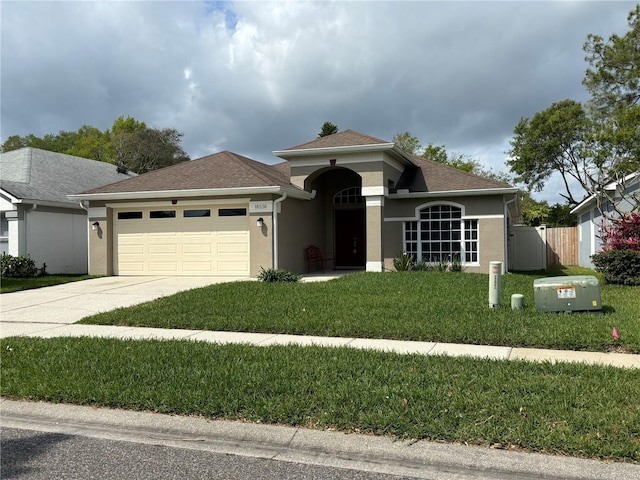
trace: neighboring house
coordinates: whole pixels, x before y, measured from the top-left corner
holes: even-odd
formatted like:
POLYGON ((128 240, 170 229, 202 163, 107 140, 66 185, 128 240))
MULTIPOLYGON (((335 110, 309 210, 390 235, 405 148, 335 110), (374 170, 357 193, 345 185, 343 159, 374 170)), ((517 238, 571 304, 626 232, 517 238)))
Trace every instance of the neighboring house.
MULTIPOLYGON (((610 222, 602 212, 611 217, 617 216, 610 201, 605 201, 598 209, 598 199, 596 194, 588 197, 570 211, 578 217, 578 262, 580 266, 594 268, 590 257, 601 250, 602 244, 599 234, 602 226, 610 222)), ((624 190, 618 182, 614 182, 606 186, 608 196, 619 201, 619 210, 625 212, 637 211, 640 200, 640 173, 636 172, 625 177, 624 190)))
POLYGON ((115 184, 89 190, 69 197, 88 205, 90 223, 99 222, 99 230, 90 232, 90 273, 108 275, 223 275, 247 278, 257 275, 261 268, 284 268, 300 274, 306 270, 304 248, 312 244, 335 255, 337 269, 393 270, 393 260, 405 251, 431 262, 459 257, 469 272, 487 272, 491 261, 502 261, 506 265, 509 218, 516 216, 517 190, 506 184, 467 173, 420 157, 409 155, 392 143, 348 130, 272 153, 286 161, 275 165, 267 165, 230 152, 223 152, 155 171, 115 184))
POLYGON ((87 261, 88 255, 87 211, 76 201, 67 199, 68 194, 129 178, 134 174, 117 173, 116 165, 32 148, 24 148, 0 154, 0 251, 15 256, 31 256, 39 269, 45 264, 47 273, 86 273, 88 269, 87 261))

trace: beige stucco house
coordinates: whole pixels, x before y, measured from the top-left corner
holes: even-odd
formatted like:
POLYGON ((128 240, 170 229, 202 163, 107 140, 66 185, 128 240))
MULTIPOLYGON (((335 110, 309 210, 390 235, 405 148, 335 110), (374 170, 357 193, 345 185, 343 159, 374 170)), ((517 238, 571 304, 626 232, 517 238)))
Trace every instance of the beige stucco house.
POLYGON ((69 196, 88 207, 91 226, 89 257, 90 273, 105 275, 218 275, 253 278, 264 267, 284 268, 300 274, 307 269, 303 249, 312 244, 334 254, 337 268, 381 271, 393 269, 392 260, 406 252, 431 262, 459 257, 468 272, 487 272, 490 261, 501 261, 507 266, 508 227, 517 207, 517 189, 503 183, 474 175, 404 152, 393 143, 349 130, 272 153, 285 161, 274 165, 267 165, 230 152, 223 152, 169 167, 123 181, 69 196))

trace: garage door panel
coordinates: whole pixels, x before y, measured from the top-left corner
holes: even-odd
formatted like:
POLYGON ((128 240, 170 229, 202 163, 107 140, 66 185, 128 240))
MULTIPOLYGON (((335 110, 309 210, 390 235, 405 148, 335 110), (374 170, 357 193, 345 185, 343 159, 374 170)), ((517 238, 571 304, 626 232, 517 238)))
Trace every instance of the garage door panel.
POLYGON ((144 254, 144 246, 140 244, 129 244, 125 243, 120 245, 119 251, 119 255, 123 256, 130 255, 140 255, 144 254))
POLYGON ((213 246, 210 242, 209 244, 182 244, 182 253, 186 255, 210 254, 212 253, 213 246))
POLYGON ((178 237, 178 232, 172 231, 167 231, 159 230, 153 231, 153 230, 148 233, 149 240, 160 239, 165 239, 167 238, 174 239, 178 237))
POLYGON ((129 262, 125 260, 121 260, 119 264, 119 274, 136 274, 144 269, 144 262, 129 262))
POLYGON ((230 254, 244 254, 248 253, 248 245, 228 243, 229 244, 221 244, 219 243, 217 247, 217 251, 219 255, 230 254))
POLYGON ((182 237, 186 239, 191 238, 210 238, 214 235, 210 229, 215 228, 215 224, 210 222, 210 223, 201 227, 203 230, 192 229, 190 228, 185 230, 180 233, 182 233, 182 237))
POLYGON ((196 272, 205 273, 214 271, 213 262, 195 262, 183 261, 183 271, 192 272, 196 272))
POLYGON ((149 268, 149 272, 156 274, 173 274, 178 273, 178 262, 173 261, 160 262, 162 261, 148 261, 149 268))
POLYGON ((241 271, 248 270, 248 263, 244 261, 218 261, 217 264, 219 273, 229 274, 233 274, 235 272, 241 271))
MULTIPOLYGON (((199 207, 190 207, 176 208, 176 218, 149 219, 149 211, 157 208, 140 208, 143 212, 143 219, 134 219, 118 220, 118 214, 114 215, 114 247, 116 259, 116 273, 122 275, 222 275, 249 276, 249 247, 248 216, 217 217, 213 215, 209 217, 183 217, 183 209, 191 210, 199 207)), ((212 208, 207 205, 201 208, 212 208)), ((246 208, 243 204, 238 208, 246 208)))
POLYGON ((150 244, 148 250, 150 255, 157 254, 176 254, 178 250, 178 244, 158 243, 160 244, 150 244))

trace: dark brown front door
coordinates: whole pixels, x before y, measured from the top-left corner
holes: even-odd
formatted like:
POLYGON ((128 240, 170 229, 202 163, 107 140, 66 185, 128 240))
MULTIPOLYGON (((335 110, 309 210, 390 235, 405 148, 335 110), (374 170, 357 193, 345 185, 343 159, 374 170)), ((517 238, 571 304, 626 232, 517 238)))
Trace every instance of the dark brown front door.
POLYGON ((366 231, 365 224, 365 209, 360 209, 356 210, 335 210, 335 243, 336 267, 365 267, 366 250, 365 235, 366 231))

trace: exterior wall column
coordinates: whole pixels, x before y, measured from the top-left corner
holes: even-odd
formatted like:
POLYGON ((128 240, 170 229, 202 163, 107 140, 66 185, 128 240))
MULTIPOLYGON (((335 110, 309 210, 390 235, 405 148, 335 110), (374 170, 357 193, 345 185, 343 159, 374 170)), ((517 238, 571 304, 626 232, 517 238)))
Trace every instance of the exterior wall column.
POLYGON ((382 231, 384 214, 384 202, 387 191, 385 187, 362 187, 362 194, 365 198, 366 210, 366 271, 377 272, 383 271, 384 260, 383 241, 382 231))
POLYGON ((23 218, 24 212, 18 210, 6 211, 5 215, 8 225, 8 249, 7 254, 14 256, 26 255, 23 245, 24 243, 24 223, 23 218))
POLYGON ((108 220, 107 207, 89 207, 87 218, 88 238, 88 269, 90 275, 108 276, 113 274, 113 266, 109 264, 112 257, 109 252, 110 244, 109 237, 112 235, 110 222, 108 220), (99 224, 94 231, 93 225, 96 221, 99 224))

